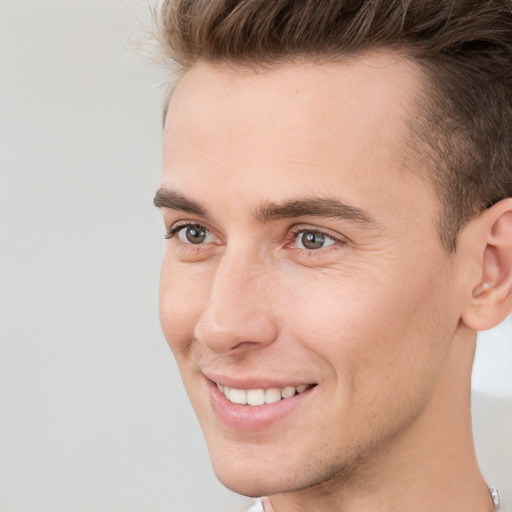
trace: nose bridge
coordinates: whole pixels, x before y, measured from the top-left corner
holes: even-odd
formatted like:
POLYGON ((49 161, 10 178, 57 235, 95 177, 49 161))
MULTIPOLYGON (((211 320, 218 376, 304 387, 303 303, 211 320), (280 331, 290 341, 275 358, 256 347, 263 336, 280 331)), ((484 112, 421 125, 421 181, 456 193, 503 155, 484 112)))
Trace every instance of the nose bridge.
POLYGON ((195 328, 195 335, 198 340, 206 345, 213 351, 219 353, 225 353, 243 344, 247 347, 253 347, 273 341, 277 335, 277 328, 273 318, 271 294, 271 277, 263 262, 249 256, 242 251, 237 252, 227 250, 220 259, 212 282, 208 299, 202 314, 195 328))

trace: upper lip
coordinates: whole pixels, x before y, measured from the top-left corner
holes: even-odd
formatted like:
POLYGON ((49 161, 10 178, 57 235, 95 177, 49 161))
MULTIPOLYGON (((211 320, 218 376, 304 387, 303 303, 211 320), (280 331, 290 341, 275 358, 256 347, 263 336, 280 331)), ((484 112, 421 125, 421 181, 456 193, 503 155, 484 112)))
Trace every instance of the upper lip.
POLYGON ((278 378, 280 379, 251 376, 236 377, 208 372, 203 372, 206 377, 215 383, 232 388, 244 390, 257 389, 279 388, 283 388, 288 386, 292 386, 296 387, 303 384, 315 384, 315 382, 305 379, 298 378, 296 377, 288 379, 278 378))

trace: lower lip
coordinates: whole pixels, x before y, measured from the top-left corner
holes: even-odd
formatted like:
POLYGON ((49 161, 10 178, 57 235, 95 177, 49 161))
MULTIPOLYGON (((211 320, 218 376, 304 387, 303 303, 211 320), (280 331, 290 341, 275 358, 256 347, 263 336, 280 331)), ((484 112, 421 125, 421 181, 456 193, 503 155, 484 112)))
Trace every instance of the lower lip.
POLYGON ((217 385, 213 382, 209 380, 210 394, 210 400, 214 411, 220 420, 226 425, 232 428, 243 431, 257 431, 266 429, 290 414, 305 400, 306 401, 316 386, 302 393, 286 399, 282 399, 278 402, 256 406, 243 405, 232 403, 218 390, 217 385))

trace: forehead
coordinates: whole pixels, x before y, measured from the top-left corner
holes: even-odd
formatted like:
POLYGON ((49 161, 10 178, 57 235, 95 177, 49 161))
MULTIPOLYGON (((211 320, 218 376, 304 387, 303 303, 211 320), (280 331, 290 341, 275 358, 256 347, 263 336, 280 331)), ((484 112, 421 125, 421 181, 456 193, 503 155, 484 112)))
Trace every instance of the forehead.
POLYGON ((393 53, 376 53, 333 63, 290 63, 259 70, 224 65, 216 66, 200 62, 182 75, 170 101, 164 134, 163 185, 188 192, 195 190, 200 197, 211 194, 211 184, 215 182, 229 185, 247 198, 280 200, 284 189, 305 188, 312 194, 331 192, 334 180, 339 185, 336 192, 342 195, 349 193, 351 201, 366 201, 384 185, 394 188, 397 195, 404 195, 407 178, 418 181, 418 174, 410 171, 404 151, 409 133, 407 122, 412 116, 421 81, 421 72, 413 62, 393 53))

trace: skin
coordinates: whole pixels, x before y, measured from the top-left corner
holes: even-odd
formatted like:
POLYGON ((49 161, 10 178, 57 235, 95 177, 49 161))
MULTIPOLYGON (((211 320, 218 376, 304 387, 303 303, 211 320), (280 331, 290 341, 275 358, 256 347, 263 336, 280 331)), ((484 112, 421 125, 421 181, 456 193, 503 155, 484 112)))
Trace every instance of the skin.
POLYGON ((271 496, 265 507, 279 511, 491 511, 492 506, 474 457, 469 410, 470 376, 479 319, 494 323, 481 309, 482 288, 490 228, 510 207, 488 213, 471 222, 462 233, 457 252, 449 255, 442 247, 435 228, 441 206, 433 190, 405 151, 406 123, 423 78, 415 65, 393 54, 379 53, 341 63, 280 65, 263 72, 197 63, 181 77, 170 103, 164 134, 162 191, 178 193, 201 206, 203 211, 190 213, 173 199, 161 208, 167 230, 183 228, 167 240, 161 275, 160 313, 163 331, 178 363, 188 395, 202 427, 217 476, 228 488, 250 496, 271 496), (292 412, 264 429, 248 432, 225 426, 212 409, 206 372, 240 379, 251 377, 317 384, 292 412), (270 203, 278 204, 310 198, 335 198, 363 213, 367 220, 309 215, 261 219, 255 214, 270 203), (309 251, 301 244, 304 231, 325 233, 325 246, 309 251), (203 225, 210 233, 203 243, 191 244, 186 237, 186 225, 203 225))

